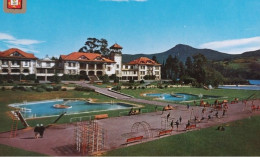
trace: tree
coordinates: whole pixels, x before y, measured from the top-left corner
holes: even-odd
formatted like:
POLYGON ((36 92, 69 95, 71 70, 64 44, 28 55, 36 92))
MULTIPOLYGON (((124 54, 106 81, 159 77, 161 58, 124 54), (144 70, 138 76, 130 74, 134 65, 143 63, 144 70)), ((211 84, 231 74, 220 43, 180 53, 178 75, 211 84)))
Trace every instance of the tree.
POLYGON ((110 52, 110 50, 108 48, 108 43, 106 39, 101 38, 100 40, 96 38, 87 38, 87 41, 86 41, 84 46, 79 49, 79 52, 84 52, 95 53, 99 53, 105 56, 108 56, 110 52))
POLYGON ((192 76, 192 69, 193 65, 191 64, 193 64, 191 59, 192 58, 188 57, 187 56, 185 64, 186 68, 186 73, 188 76, 192 76))
POLYGON ((105 83, 109 83, 110 80, 108 75, 106 73, 103 77, 102 75, 102 82, 105 83))
POLYGON ((156 62, 157 63, 158 63, 157 58, 156 56, 152 56, 152 60, 156 62))
POLYGON ((56 71, 54 76, 53 76, 51 81, 58 84, 59 83, 61 82, 61 79, 58 75, 56 71))
POLYGON ((173 59, 171 55, 170 54, 166 60, 165 66, 166 76, 167 79, 172 79, 172 75, 173 77, 172 72, 172 67, 173 59))
POLYGON ((99 52, 104 56, 108 56, 110 51, 107 47, 108 47, 108 43, 106 39, 100 38, 102 39, 98 40, 97 44, 98 42, 99 46, 98 44, 99 48, 99 52))
POLYGON ((194 62, 193 63, 193 76, 197 81, 199 84, 204 83, 205 83, 206 75, 205 66, 207 62, 207 60, 205 56, 199 53, 199 54, 194 55, 193 58, 194 62))
POLYGON ((173 58, 172 67, 173 75, 172 73, 172 77, 171 80, 172 78, 175 82, 179 76, 179 60, 175 54, 175 57, 173 58))
POLYGON ((186 72, 185 67, 182 61, 180 61, 179 64, 179 78, 183 77, 186 73, 185 74, 185 70, 186 72))

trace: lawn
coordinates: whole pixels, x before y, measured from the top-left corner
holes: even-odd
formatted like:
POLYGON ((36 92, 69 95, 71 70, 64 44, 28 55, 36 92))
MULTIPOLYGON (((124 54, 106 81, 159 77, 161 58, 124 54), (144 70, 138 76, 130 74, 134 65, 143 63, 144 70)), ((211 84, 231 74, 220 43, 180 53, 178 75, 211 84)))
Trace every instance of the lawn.
POLYGON ((218 127, 212 127, 200 130, 185 133, 156 140, 149 142, 131 146, 119 149, 113 150, 104 154, 106 156, 214 156, 260 156, 260 150, 259 148, 260 144, 260 116, 256 116, 250 118, 229 123, 225 124, 225 131, 217 131, 216 128, 218 127))
POLYGON ((26 151, 22 149, 17 148, 4 145, 0 144, 0 156, 45 156, 44 154, 36 153, 37 152, 26 151))
MULTIPOLYGON (((134 96, 135 98, 139 98, 144 99, 151 100, 155 99, 153 97, 143 96, 142 95, 142 94, 147 93, 183 93, 199 95, 199 94, 216 96, 220 96, 219 100, 227 99, 230 100, 234 100, 234 98, 239 98, 239 100, 247 99, 247 98, 253 94, 255 94, 254 98, 260 98, 260 91, 246 90, 242 90, 222 89, 218 89, 206 90, 202 88, 183 87, 179 87, 177 88, 162 88, 164 89, 156 88, 136 89, 124 89, 120 90, 120 92, 134 96)), ((204 101, 209 101, 207 102, 212 103, 216 100, 214 99, 212 99, 210 100, 208 99, 204 101)), ((158 100, 156 101, 161 101, 166 102, 163 100, 158 100)), ((201 100, 197 100, 198 103, 201 100)), ((179 102, 174 102, 177 103, 181 103, 179 102)), ((194 103, 188 103, 191 104, 191 105, 194 103)), ((167 102, 171 102, 173 101, 169 101, 167 102)), ((187 103, 183 103, 186 104, 188 104, 187 103)))

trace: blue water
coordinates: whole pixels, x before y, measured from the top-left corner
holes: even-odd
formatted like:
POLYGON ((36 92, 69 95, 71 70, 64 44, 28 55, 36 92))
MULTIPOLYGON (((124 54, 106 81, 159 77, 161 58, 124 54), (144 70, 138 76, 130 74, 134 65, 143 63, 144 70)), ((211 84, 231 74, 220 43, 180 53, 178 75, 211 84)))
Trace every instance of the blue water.
POLYGON ((251 85, 260 85, 260 80, 248 80, 251 85))
POLYGON ((212 96, 204 95, 200 95, 202 96, 201 98, 197 95, 188 94, 182 93, 176 93, 174 94, 182 97, 177 97, 173 96, 170 94, 155 93, 153 94, 146 94, 146 96, 157 97, 162 100, 175 101, 182 101, 197 100, 202 98, 203 99, 213 98, 217 98, 217 96, 212 96))
POLYGON ((226 89, 230 89, 245 90, 260 90, 260 85, 254 85, 240 86, 241 85, 236 86, 222 85, 224 86, 219 86, 218 88, 226 89))
POLYGON ((78 101, 80 100, 75 101, 71 101, 65 105, 73 106, 71 107, 73 108, 63 109, 58 109, 53 107, 53 105, 58 104, 62 104, 66 101, 60 100, 56 101, 46 101, 36 102, 24 104, 20 104, 10 105, 18 108, 22 108, 31 109, 31 112, 21 112, 25 118, 31 118, 36 116, 37 117, 41 117, 59 115, 63 113, 64 112, 68 112, 65 114, 75 114, 85 112, 97 111, 102 110, 109 110, 124 109, 132 107, 132 105, 121 103, 112 103, 114 104, 108 103, 91 103, 84 101, 78 101))

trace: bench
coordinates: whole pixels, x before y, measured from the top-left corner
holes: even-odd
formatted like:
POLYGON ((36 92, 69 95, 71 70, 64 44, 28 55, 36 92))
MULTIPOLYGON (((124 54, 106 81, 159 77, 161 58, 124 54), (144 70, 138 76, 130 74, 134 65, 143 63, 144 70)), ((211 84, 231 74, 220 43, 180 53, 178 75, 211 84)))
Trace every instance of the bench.
POLYGON ((136 137, 128 138, 126 141, 126 145, 130 143, 132 143, 142 141, 143 137, 144 136, 140 136, 136 137))
POLYGON ((186 130, 195 129, 196 127, 196 125, 194 124, 189 126, 188 127, 187 125, 186 130))
POLYGON ((163 136, 169 134, 171 134, 172 130, 164 130, 159 132, 159 136, 163 136))
POLYGON ((95 119, 101 119, 108 118, 108 114, 102 114, 98 115, 95 115, 95 119))
POLYGON ((260 108, 259 104, 258 106, 254 105, 251 106, 252 111, 255 111, 260 109, 260 108))
POLYGON ((171 106, 165 106, 163 109, 163 111, 172 110, 175 108, 171 106))

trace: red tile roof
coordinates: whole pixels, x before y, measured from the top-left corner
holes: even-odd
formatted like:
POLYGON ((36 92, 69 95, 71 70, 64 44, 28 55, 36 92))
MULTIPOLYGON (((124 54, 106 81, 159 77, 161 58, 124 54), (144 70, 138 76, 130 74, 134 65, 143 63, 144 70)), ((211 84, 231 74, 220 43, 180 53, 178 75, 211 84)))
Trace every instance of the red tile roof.
POLYGON ((33 55, 35 54, 27 53, 19 49, 15 48, 11 48, 11 49, 6 50, 2 52, 0 52, 0 57, 3 58, 19 58, 34 59, 38 59, 33 55), (11 56, 11 54, 15 53, 13 52, 17 52, 22 56, 11 56))
POLYGON ((121 46, 116 43, 109 48, 111 49, 123 49, 121 46))
POLYGON ((114 63, 114 61, 108 59, 101 56, 101 54, 95 53, 88 53, 78 52, 74 52, 67 55, 60 55, 60 57, 62 60, 75 61, 88 61, 101 62, 105 62, 114 63))
POLYGON ((154 61, 146 57, 141 57, 128 63, 129 64, 136 64, 151 65, 162 65, 158 63, 157 63, 154 61))

